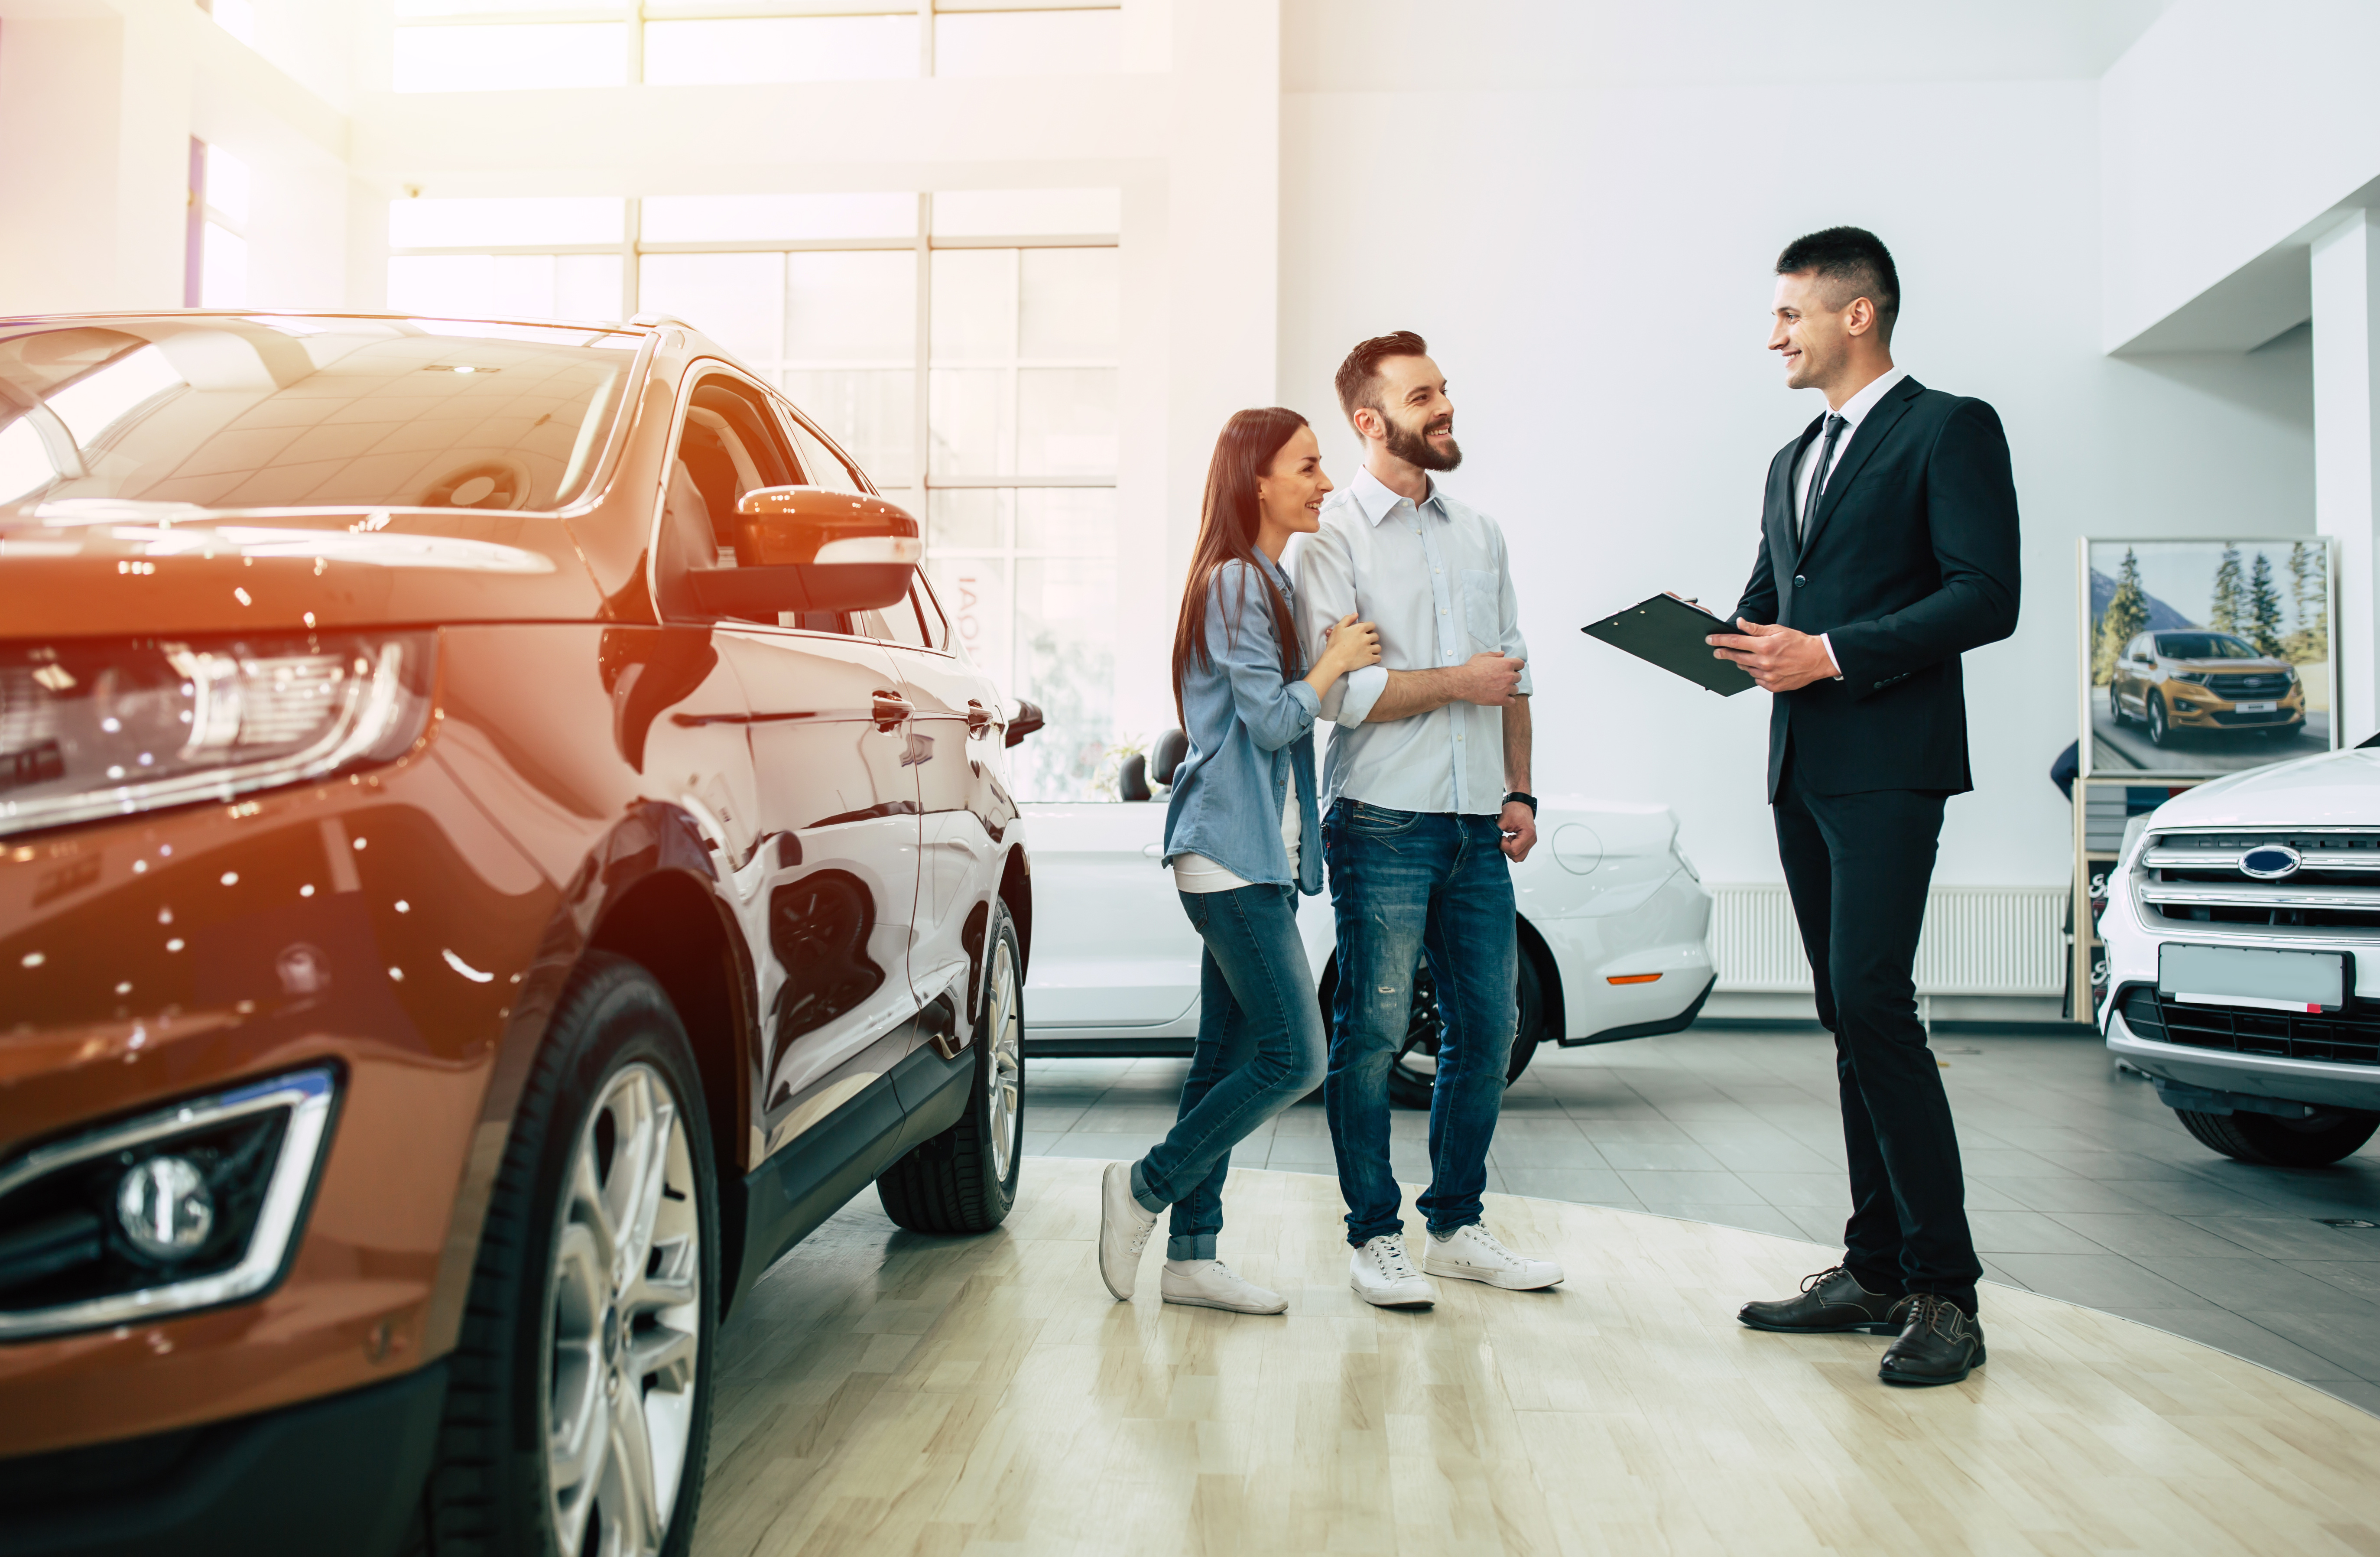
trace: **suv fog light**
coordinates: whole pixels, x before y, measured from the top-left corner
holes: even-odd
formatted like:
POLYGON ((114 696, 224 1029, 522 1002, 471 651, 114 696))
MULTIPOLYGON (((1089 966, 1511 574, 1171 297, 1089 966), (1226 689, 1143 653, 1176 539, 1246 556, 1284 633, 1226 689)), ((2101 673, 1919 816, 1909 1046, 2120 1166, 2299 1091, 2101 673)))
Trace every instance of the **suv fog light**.
POLYGON ((204 1244, 215 1222, 214 1203, 202 1172, 187 1158, 164 1155, 134 1165, 120 1180, 115 1198, 117 1217, 127 1236, 138 1250, 158 1260, 175 1260, 193 1253, 204 1244))
POLYGON ((294 1256, 332 1129, 339 1073, 331 1065, 316 1065, 93 1127, 0 1162, 0 1344, 145 1320, 252 1299, 277 1285, 294 1256))

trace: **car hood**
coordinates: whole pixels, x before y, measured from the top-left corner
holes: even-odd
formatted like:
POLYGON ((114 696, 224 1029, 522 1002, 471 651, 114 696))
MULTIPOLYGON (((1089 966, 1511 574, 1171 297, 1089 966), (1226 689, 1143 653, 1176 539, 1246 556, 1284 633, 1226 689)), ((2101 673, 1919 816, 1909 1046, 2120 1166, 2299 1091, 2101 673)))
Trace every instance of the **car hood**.
POLYGON ((2289 670, 2293 668, 2288 662, 2273 659, 2212 659, 2171 660, 2164 663, 2176 669, 2195 673, 2202 672, 2216 674, 2259 674, 2289 670))
POLYGON ((2239 773, 2204 785, 2167 802, 2151 817, 2150 827, 2273 827, 2380 824, 2380 748, 2357 748, 2320 755, 2239 773))
POLYGON ((466 621, 589 619, 601 600, 564 520, 552 516, 451 510, 376 510, 225 513, 169 505, 94 500, 0 513, 0 631, 14 639, 311 629, 466 621))

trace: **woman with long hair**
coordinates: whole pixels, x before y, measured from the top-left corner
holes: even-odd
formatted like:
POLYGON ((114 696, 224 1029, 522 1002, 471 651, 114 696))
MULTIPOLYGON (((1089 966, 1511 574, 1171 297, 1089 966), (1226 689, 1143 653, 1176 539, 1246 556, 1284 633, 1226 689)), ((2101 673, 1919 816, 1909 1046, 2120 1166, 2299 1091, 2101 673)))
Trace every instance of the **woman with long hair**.
POLYGON ((1377 630, 1349 614, 1330 630, 1315 665, 1305 667, 1292 610, 1293 583, 1280 561, 1292 534, 1318 530, 1322 500, 1330 491, 1313 429, 1295 411, 1276 407, 1238 411, 1227 421, 1213 456, 1172 652, 1173 688, 1189 750, 1176 770, 1163 848, 1185 912, 1203 939, 1200 1029, 1174 1127, 1137 1162, 1111 1162, 1103 1173, 1099 1260, 1103 1282, 1118 1300, 1129 1300, 1158 1211, 1173 1210, 1160 1293, 1166 1302, 1255 1313, 1281 1313, 1285 1300, 1232 1272, 1215 1255, 1229 1153, 1234 1144, 1321 1083, 1327 1048, 1311 971, 1295 927, 1296 897, 1322 890, 1312 730, 1321 698, 1342 675, 1379 661, 1377 630))

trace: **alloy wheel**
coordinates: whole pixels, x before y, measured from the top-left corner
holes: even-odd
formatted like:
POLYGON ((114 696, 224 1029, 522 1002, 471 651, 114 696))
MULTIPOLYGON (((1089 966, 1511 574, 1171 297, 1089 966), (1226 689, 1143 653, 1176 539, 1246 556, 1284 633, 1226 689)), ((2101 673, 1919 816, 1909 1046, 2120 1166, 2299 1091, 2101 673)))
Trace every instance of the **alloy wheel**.
POLYGON ((649 1557, 662 1547, 684 1476, 693 1421, 702 1301, 697 1193, 686 1125, 673 1088, 657 1069, 638 1062, 612 1076, 579 1131, 562 1186, 559 1226, 547 1287, 543 1419, 550 1514, 557 1549, 566 1557, 649 1557))
POLYGON ((2150 741, 2155 746, 2162 747, 2167 744, 2169 728, 2162 694, 2152 693, 2147 699, 2147 719, 2150 741))
POLYGON ((994 1070, 989 1080, 989 1109, 993 1179, 1005 1185, 1016 1152, 1020 1114, 1021 1061, 1021 1002, 1010 942, 1004 937, 996 943, 985 1036, 994 1070))

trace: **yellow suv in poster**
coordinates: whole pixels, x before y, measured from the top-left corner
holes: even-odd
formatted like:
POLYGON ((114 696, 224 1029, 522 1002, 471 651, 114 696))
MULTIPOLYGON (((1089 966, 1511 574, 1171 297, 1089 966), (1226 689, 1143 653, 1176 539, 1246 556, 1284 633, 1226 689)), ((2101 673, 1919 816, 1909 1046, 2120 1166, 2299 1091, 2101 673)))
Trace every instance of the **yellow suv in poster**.
POLYGON ((2305 692, 2295 668, 2286 661, 2263 653, 2240 637, 2219 631, 2195 628, 2143 632, 2130 640, 2118 661, 2110 687, 2111 716, 2119 726, 2142 724, 2154 746, 2167 747, 2177 731, 2299 731, 2305 722, 2305 692))

